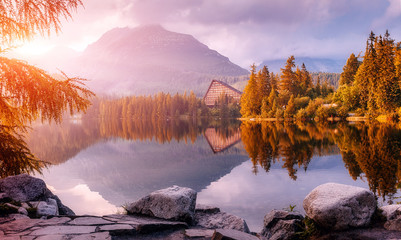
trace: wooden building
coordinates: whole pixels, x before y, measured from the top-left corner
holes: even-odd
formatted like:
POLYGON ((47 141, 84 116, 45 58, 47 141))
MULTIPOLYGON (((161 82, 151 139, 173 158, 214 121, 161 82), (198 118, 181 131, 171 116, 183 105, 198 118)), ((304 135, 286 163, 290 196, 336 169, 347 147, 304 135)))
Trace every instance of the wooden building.
POLYGON ((238 90, 223 82, 216 80, 212 80, 212 81, 203 99, 206 105, 210 107, 214 106, 218 99, 222 94, 226 94, 227 96, 231 97, 238 103, 239 103, 241 96, 242 92, 238 90))
POLYGON ((241 140, 241 133, 240 128, 235 129, 231 134, 227 136, 223 134, 218 132, 215 128, 207 128, 204 134, 205 137, 213 152, 214 153, 222 152, 223 151, 240 142, 241 140))

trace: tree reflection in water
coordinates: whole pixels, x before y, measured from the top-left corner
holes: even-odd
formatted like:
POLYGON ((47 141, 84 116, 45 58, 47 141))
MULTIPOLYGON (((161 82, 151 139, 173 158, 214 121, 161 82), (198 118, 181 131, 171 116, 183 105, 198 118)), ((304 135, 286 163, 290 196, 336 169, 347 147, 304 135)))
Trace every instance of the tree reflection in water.
POLYGON ((371 190, 384 199, 388 196, 391 203, 392 197, 400 187, 401 173, 401 130, 397 126, 382 124, 358 124, 316 125, 311 123, 305 124, 296 124, 269 122, 243 122, 241 128, 242 142, 253 164, 253 172, 257 175, 259 166, 267 172, 273 163, 281 163, 283 168, 287 169, 290 178, 296 181, 298 168, 306 171, 311 160, 314 155, 320 156, 340 153, 351 177, 355 180, 359 178, 367 180, 371 190))
POLYGON ((380 124, 357 124, 351 125, 343 123, 338 124, 318 125, 310 123, 304 124, 298 124, 271 122, 256 123, 252 122, 206 121, 199 119, 195 121, 173 120, 136 120, 111 118, 93 120, 83 119, 79 124, 65 123, 60 125, 44 126, 37 128, 27 139, 29 149, 21 137, 12 131, 3 127, 0 132, 1 148, 1 177, 26 172, 38 171, 47 164, 43 163, 59 164, 73 157, 84 149, 98 142, 117 138, 138 141, 155 141, 161 144, 172 141, 183 142, 187 144, 193 144, 199 136, 203 135, 208 138, 206 130, 212 133, 213 141, 208 140, 212 150, 217 153, 238 142, 239 132, 243 145, 253 164, 253 173, 257 174, 262 169, 268 173, 274 163, 279 164, 288 171, 289 178, 297 180, 297 172, 301 169, 306 172, 313 156, 334 155, 341 155, 345 165, 353 179, 366 179, 371 190, 379 196, 386 198, 391 202, 394 195, 401 186, 400 182, 401 176, 401 131, 399 126, 380 124), (29 150, 30 149, 44 162, 38 161, 29 150))

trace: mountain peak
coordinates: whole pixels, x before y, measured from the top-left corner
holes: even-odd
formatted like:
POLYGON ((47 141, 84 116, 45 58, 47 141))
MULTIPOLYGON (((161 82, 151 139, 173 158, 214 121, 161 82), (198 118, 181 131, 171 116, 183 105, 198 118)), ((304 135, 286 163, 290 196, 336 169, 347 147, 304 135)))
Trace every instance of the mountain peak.
POLYGON ((133 28, 116 28, 107 32, 97 41, 89 46, 83 53, 80 66, 86 66, 81 72, 91 72, 92 75, 86 77, 97 80, 112 81, 117 84, 122 84, 124 91, 130 90, 134 93, 152 93, 162 91, 175 93, 187 90, 196 90, 200 94, 199 87, 190 82, 194 81, 204 84, 206 89, 212 79, 221 77, 226 78, 247 75, 248 71, 230 62, 228 58, 211 49, 197 40, 191 35, 169 31, 158 25, 146 25, 133 28), (160 89, 150 89, 156 86, 160 89), (192 85, 194 89, 187 87, 192 85))

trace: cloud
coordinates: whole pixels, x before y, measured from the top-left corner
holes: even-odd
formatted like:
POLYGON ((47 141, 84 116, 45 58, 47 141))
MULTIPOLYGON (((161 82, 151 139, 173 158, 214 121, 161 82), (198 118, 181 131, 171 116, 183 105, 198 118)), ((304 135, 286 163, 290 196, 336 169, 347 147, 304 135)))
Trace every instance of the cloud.
POLYGON ((66 21, 63 25, 63 34, 50 40, 47 45, 61 44, 72 46, 76 49, 81 50, 90 43, 95 41, 105 32, 115 27, 135 27, 141 24, 160 24, 169 30, 192 35, 206 45, 228 57, 234 62, 246 68, 252 63, 275 58, 286 58, 290 55, 301 56, 337 58, 347 58, 351 52, 358 52, 364 49, 364 43, 371 30, 378 34, 384 33, 387 28, 396 40, 401 38, 401 29, 399 25, 401 18, 401 0, 318 0, 249 0, 245 1, 233 0, 129 0, 99 0, 84 2, 86 9, 79 9, 77 14, 73 14, 73 21, 66 21))

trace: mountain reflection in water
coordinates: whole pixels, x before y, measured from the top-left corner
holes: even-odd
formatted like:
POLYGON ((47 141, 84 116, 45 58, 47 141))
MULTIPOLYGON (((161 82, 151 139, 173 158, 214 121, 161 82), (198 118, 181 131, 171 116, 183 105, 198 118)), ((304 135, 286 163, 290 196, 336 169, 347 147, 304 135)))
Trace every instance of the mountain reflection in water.
POLYGON ((335 124, 329 125, 276 123, 272 122, 204 121, 173 120, 153 121, 118 119, 84 119, 80 121, 71 122, 66 121, 60 125, 43 125, 35 126, 27 141, 32 152, 40 159, 50 164, 41 176, 60 196, 65 203, 81 214, 104 214, 99 209, 105 209, 106 205, 120 206, 137 199, 152 191, 170 186, 174 184, 194 188, 198 193, 198 202, 214 205, 245 218, 253 231, 260 228, 265 214, 273 208, 280 209, 297 204, 296 210, 302 211, 302 201, 308 192, 318 185, 331 181, 369 188, 384 200, 388 202, 396 201, 401 176, 400 153, 401 130, 399 126, 378 124, 335 124), (97 204, 90 202, 92 212, 82 207, 89 196, 99 202, 97 204), (78 200, 77 190, 86 195, 78 200))

